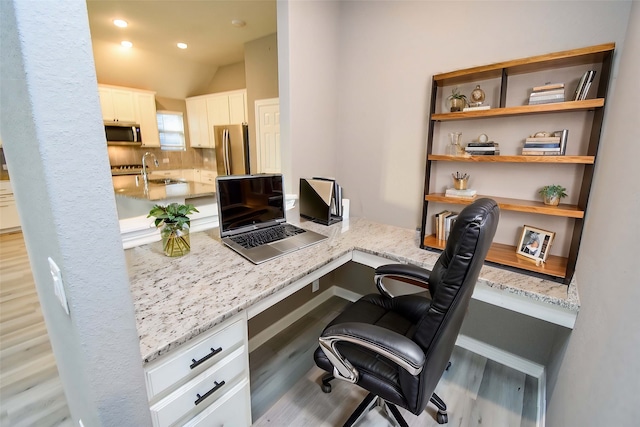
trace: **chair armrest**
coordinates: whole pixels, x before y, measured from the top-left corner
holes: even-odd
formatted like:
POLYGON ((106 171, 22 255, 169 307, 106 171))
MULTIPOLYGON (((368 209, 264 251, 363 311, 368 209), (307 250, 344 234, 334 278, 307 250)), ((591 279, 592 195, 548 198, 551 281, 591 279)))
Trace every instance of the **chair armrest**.
POLYGON ((394 297, 386 288, 383 283, 383 279, 386 277, 428 289, 429 285, 430 271, 423 268, 407 264, 389 264, 387 265, 383 265, 375 269, 374 275, 374 279, 376 286, 381 294, 390 298, 394 297))
POLYGON ((375 325, 353 322, 345 322, 328 327, 319 339, 320 346, 334 366, 334 376, 355 383, 358 378, 358 372, 348 360, 344 358, 336 348, 336 344, 340 342, 349 342, 363 347, 387 358, 405 370, 412 375, 417 375, 422 371, 425 360, 425 356, 422 350, 415 342, 400 334, 375 325))

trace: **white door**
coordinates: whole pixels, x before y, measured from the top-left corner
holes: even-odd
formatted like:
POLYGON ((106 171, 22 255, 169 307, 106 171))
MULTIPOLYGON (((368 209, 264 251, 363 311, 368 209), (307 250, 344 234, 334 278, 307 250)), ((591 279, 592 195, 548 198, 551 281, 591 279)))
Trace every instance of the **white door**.
POLYGON ((257 139, 256 144, 258 173, 281 173, 280 129, 279 98, 273 98, 255 101, 256 117, 256 131, 257 139))

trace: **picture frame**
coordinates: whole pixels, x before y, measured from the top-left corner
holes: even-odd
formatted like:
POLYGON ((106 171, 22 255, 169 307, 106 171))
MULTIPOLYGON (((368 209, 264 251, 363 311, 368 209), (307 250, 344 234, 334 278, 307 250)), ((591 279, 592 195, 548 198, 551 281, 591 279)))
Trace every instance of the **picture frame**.
POLYGON ((524 225, 518 246, 516 248, 516 254, 532 259, 538 262, 545 262, 546 260, 556 233, 527 225, 524 225))

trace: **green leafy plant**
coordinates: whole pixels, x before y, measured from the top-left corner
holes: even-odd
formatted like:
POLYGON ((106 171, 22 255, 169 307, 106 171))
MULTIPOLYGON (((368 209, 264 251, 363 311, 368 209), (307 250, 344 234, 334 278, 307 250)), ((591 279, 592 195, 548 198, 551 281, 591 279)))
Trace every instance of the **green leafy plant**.
POLYGON ((179 256, 184 255, 190 251, 190 243, 189 234, 190 220, 187 215, 195 212, 199 212, 192 204, 186 204, 172 203, 166 206, 156 205, 151 209, 147 218, 151 217, 155 217, 155 226, 160 227, 164 226, 161 231, 161 235, 163 242, 163 249, 166 255, 171 256, 179 256))
POLYGON ((459 88, 457 86, 452 89, 452 94, 447 97, 447 100, 452 101, 450 100, 457 99, 464 100, 466 103, 467 99, 465 95, 460 93, 459 90, 459 88))
POLYGON ((567 189, 560 185, 548 185, 543 187, 539 192, 543 197, 552 198, 554 197, 561 198, 567 197, 566 190, 567 189))
POLYGON ((447 98, 450 104, 450 112, 462 111, 467 104, 467 99, 465 95, 460 93, 458 87, 454 87, 451 94, 447 98))
POLYGON ((165 224, 175 224, 175 226, 181 228, 185 224, 190 227, 190 220, 187 215, 195 212, 199 212, 192 204, 184 204, 172 203, 166 206, 156 205, 151 209, 147 218, 152 217, 156 217, 154 226, 159 227, 165 224))

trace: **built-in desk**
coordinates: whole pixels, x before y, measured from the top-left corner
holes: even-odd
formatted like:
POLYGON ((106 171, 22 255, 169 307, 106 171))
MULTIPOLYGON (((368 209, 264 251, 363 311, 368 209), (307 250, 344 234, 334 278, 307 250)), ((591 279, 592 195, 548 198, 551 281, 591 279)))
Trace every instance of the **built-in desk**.
MULTIPOLYGON (((374 267, 391 262, 410 263, 430 269, 440 255, 419 248, 417 231, 377 223, 361 218, 353 218, 328 227, 306 221, 291 221, 293 215, 289 214, 289 221, 329 236, 326 241, 256 266, 223 245, 220 240, 217 228, 191 234, 191 253, 181 258, 168 258, 162 252, 160 242, 127 249, 126 254, 142 355, 149 389, 151 371, 157 371, 182 359, 188 364, 204 356, 218 345, 209 346, 206 341, 227 328, 229 323, 245 325, 240 333, 246 338, 246 321, 330 272, 351 261, 374 267), (202 347, 197 354, 187 353, 197 347, 202 347)), ((567 328, 573 328, 579 305, 575 282, 568 286, 484 265, 472 298, 567 328)), ((196 372, 176 385, 176 396, 196 381, 206 381, 207 372, 213 372, 221 362, 216 361, 208 371, 196 372)), ((193 419, 209 416, 217 420, 217 412, 226 408, 220 403, 230 396, 227 392, 193 419)), ((153 417, 160 417, 166 401, 174 400, 172 396, 153 396, 149 394, 153 417)), ((544 367, 535 365, 521 370, 544 380, 544 367)), ((489 357, 488 351, 477 350, 483 343, 467 342, 457 344, 489 357)), ((232 396, 248 395, 247 379, 235 379, 239 393, 232 396)), ((245 341, 237 351, 246 353, 249 345, 245 341)), ((192 409, 184 418, 197 414, 196 409, 192 409)), ((247 398, 238 399, 239 404, 247 405, 247 398)), ((509 365, 516 367, 521 363, 517 360, 509 365)), ((543 394, 538 398, 543 406, 543 394)))
MULTIPOLYGON (((182 258, 168 258, 162 252, 160 242, 125 250, 134 302, 142 356, 148 362, 204 332, 237 313, 247 309, 249 318, 343 264, 351 260, 375 267, 383 263, 393 262, 410 263, 431 269, 439 254, 419 249, 417 231, 377 223, 361 218, 352 219, 327 227, 303 220, 299 223, 304 227, 329 236, 326 241, 256 266, 223 245, 216 229, 191 234, 191 253, 182 258)), ((567 327, 572 329, 579 307, 575 282, 568 286, 484 265, 473 298, 567 327)))

